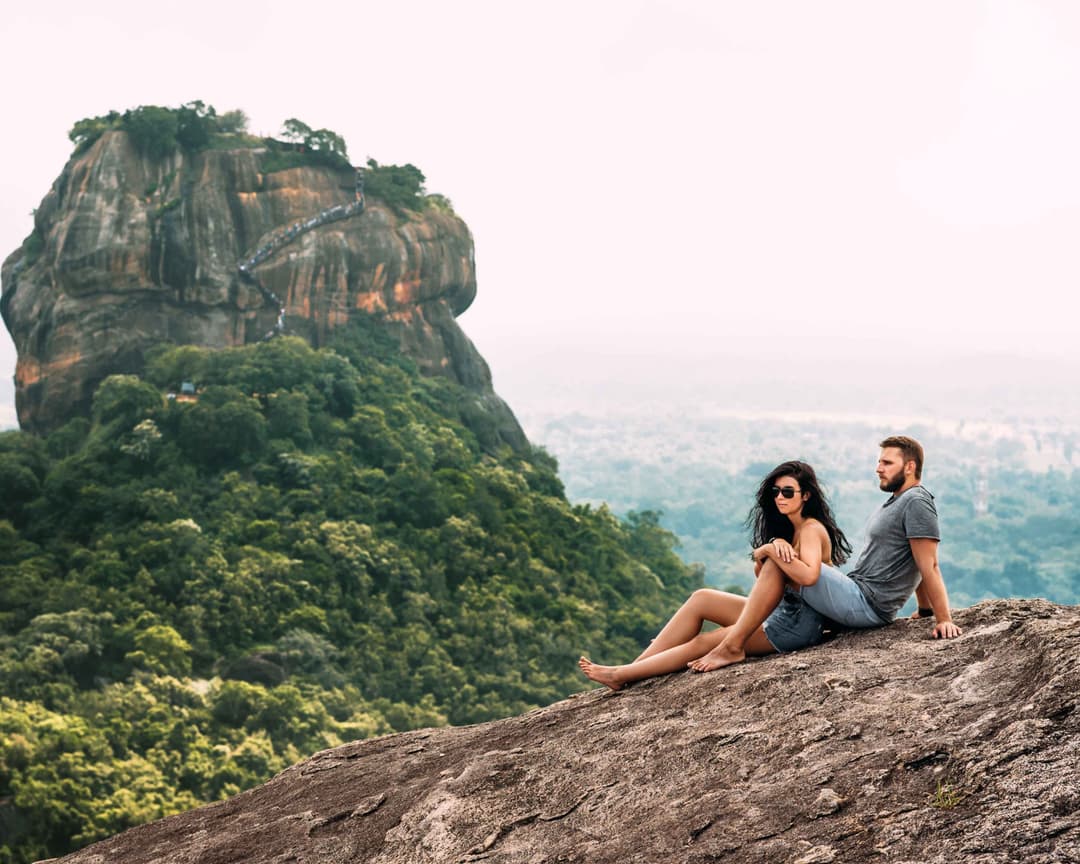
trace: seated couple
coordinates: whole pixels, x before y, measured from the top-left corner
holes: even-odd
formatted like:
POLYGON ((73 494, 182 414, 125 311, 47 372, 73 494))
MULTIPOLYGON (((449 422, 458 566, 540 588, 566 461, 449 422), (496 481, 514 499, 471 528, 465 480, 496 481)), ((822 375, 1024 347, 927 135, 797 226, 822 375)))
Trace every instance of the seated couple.
POLYGON ((915 617, 935 616, 934 638, 954 638, 961 630, 952 622, 947 594, 936 556, 940 534, 933 496, 920 484, 924 454, 920 443, 903 435, 883 440, 877 467, 880 489, 891 495, 868 521, 866 545, 851 572, 846 575, 835 567, 845 561, 852 548, 835 522, 811 465, 797 461, 784 462, 768 474, 760 485, 750 517, 756 582, 747 597, 711 589, 696 590, 634 662, 619 666, 601 666, 582 656, 578 664, 587 677, 614 690, 629 682, 688 668, 702 673, 741 661, 748 655, 788 652, 820 643, 828 627, 867 628, 889 624, 914 591, 920 607, 915 617), (705 620, 721 625, 717 630, 700 632, 705 620))

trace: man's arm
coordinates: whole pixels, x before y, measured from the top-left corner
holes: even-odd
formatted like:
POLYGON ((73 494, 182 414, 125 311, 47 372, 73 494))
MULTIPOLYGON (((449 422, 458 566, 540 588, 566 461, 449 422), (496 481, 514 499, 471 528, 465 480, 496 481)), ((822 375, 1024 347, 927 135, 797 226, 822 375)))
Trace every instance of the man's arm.
POLYGON ((917 587, 915 593, 917 606, 917 610, 911 614, 911 618, 916 619, 928 617, 922 613, 928 610, 932 613, 930 606, 929 600, 926 594, 925 589, 921 582, 917 587))
POLYGON ((914 558, 923 581, 919 587, 923 596, 934 611, 936 623, 932 632, 934 638, 953 638, 963 632, 953 623, 944 581, 939 566, 937 554, 938 540, 930 538, 911 538, 909 541, 914 558))

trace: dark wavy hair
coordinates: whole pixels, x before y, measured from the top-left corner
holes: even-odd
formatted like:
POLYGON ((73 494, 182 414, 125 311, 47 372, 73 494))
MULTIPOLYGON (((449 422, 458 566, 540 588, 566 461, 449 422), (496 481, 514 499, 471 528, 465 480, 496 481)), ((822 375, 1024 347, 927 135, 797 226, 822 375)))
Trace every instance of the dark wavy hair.
POLYGON ((816 519, 825 527, 831 543, 833 564, 841 564, 847 560, 852 551, 852 547, 843 532, 837 525, 827 501, 822 492, 813 468, 807 463, 794 460, 782 463, 772 470, 761 482, 756 494, 755 502, 746 519, 746 524, 751 530, 753 548, 763 545, 773 538, 782 538, 790 542, 794 535, 794 527, 791 521, 777 509, 772 491, 780 477, 790 476, 796 479, 802 493, 810 493, 803 507, 803 517, 816 519))

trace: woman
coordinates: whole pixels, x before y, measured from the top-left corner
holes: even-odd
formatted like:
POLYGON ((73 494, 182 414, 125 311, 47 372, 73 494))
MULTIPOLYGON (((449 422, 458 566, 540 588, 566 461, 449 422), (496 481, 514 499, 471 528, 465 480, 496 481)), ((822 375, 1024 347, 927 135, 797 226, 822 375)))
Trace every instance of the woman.
POLYGON ((696 590, 634 662, 619 666, 601 666, 582 656, 578 664, 587 677, 616 691, 625 683, 686 668, 703 672, 742 661, 747 656, 791 651, 819 643, 828 620, 801 601, 796 591, 817 581, 822 566, 844 563, 852 548, 836 524, 812 467, 801 461, 787 461, 776 467, 762 480, 746 523, 751 527, 756 583, 747 597, 711 589, 696 590), (716 630, 700 632, 705 620, 722 625, 716 630))

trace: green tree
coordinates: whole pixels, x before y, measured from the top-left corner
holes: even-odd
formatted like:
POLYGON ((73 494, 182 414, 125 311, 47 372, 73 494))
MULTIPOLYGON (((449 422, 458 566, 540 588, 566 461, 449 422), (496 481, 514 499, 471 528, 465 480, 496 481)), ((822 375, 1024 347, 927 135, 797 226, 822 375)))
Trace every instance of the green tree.
POLYGON ((211 133, 216 129, 216 112, 213 106, 208 106, 201 101, 197 100, 181 106, 176 113, 176 140, 184 148, 190 150, 197 150, 206 146, 209 142, 211 133))
POLYGON ((281 135, 287 140, 301 143, 305 142, 312 133, 311 127, 296 118, 291 118, 284 121, 281 135))
POLYGON ((213 386, 205 389, 197 405, 183 406, 179 428, 180 445, 193 460, 212 467, 249 464, 257 460, 264 450, 267 439, 267 423, 256 401, 229 387, 213 386))
POLYGON ((137 423, 163 406, 163 395, 155 388, 133 375, 113 375, 105 379, 95 392, 92 403, 92 411, 94 422, 99 425, 114 424, 126 431, 130 429, 137 423))
POLYGON ((164 107, 150 105, 127 110, 121 117, 120 126, 130 137, 136 148, 142 153, 152 158, 162 158, 175 150, 178 144, 179 119, 178 112, 164 107))
POLYGON ((365 194, 383 201, 392 207, 413 210, 421 210, 424 204, 424 191, 425 175, 413 164, 397 165, 381 165, 375 160, 369 158, 365 172, 365 194))
POLYGON ((283 391, 276 391, 269 396, 266 414, 270 438, 289 440, 302 449, 310 447, 314 443, 309 420, 308 398, 302 393, 283 391))
POLYGON ((154 624, 135 634, 134 641, 136 650, 126 655, 127 662, 159 674, 174 675, 189 675, 191 671, 191 647, 175 629, 170 626, 161 624, 154 624))
POLYGON ((310 132, 304 139, 304 145, 314 152, 337 156, 347 160, 348 156, 345 141, 340 135, 328 129, 318 129, 310 132))
POLYGON ((68 134, 69 139, 75 144, 75 152, 80 153, 89 148, 104 132, 119 126, 122 115, 115 111, 111 111, 106 115, 83 119, 76 122, 68 134))
POLYGON ((31 470, 11 455, 4 454, 0 456, 0 489, 4 490, 0 503, 0 518, 17 519, 22 515, 27 504, 36 499, 40 493, 41 488, 39 480, 31 470))
POLYGON ((249 120, 245 112, 239 109, 235 109, 223 113, 217 117, 217 131, 224 134, 242 133, 247 131, 249 120))

